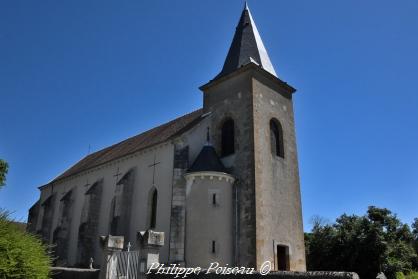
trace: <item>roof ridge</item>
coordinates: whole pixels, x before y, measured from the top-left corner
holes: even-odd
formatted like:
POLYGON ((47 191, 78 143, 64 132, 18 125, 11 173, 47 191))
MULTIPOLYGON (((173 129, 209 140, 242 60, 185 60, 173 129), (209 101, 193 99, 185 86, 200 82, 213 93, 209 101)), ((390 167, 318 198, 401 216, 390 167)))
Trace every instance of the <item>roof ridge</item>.
POLYGON ((201 108, 185 114, 174 119, 147 130, 104 148, 97 151, 84 157, 68 168, 59 175, 46 184, 47 185, 73 175, 77 174, 81 172, 123 157, 166 141, 179 134, 179 132, 184 132, 192 124, 196 124, 203 112, 203 108, 201 108))
POLYGON ((185 114, 167 122, 161 124, 157 126, 144 131, 137 134, 129 137, 123 140, 113 144, 109 146, 99 150, 84 157, 85 158, 86 158, 99 152, 102 151, 106 150, 123 143, 136 137, 138 137, 147 133, 151 132, 160 128, 164 126, 168 126, 168 125, 180 120, 181 119, 199 111, 204 110, 201 108, 185 114))

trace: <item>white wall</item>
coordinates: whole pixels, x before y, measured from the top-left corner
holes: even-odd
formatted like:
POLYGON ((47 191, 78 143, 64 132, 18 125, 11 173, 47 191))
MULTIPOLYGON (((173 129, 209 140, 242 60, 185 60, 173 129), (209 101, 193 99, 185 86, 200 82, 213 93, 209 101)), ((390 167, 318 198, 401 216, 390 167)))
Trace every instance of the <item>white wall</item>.
POLYGON ((208 267, 210 263, 216 261, 223 265, 227 264, 231 265, 234 263, 233 248, 233 184, 234 180, 232 176, 214 172, 200 172, 187 175, 187 186, 186 193, 187 197, 186 206, 186 266, 193 267, 208 267), (217 205, 212 205, 212 195, 215 192, 217 196, 217 205), (215 241, 215 253, 212 252, 212 241, 215 241))
MULTIPOLYGON (((98 180, 103 179, 103 188, 98 231, 98 235, 108 235, 110 221, 109 219, 111 202, 115 191, 116 181, 115 175, 118 167, 121 174, 120 178, 132 168, 136 168, 136 173, 131 212, 130 232, 125 241, 125 245, 129 240, 135 249, 137 246, 136 239, 136 235, 138 231, 147 229, 148 199, 148 193, 152 186, 153 168, 148 166, 154 163, 154 156, 159 164, 156 166, 155 185, 158 191, 157 223, 155 230, 164 232, 169 235, 172 178, 173 172, 173 145, 169 142, 162 144, 123 158, 63 180, 53 184, 53 191, 58 197, 54 206, 55 210, 52 227, 50 241, 52 241, 52 233, 59 224, 59 216, 58 211, 60 200, 64 193, 73 189, 75 199, 72 211, 73 213, 69 238, 68 265, 76 265, 77 253, 78 231, 80 223, 80 219, 85 197, 85 193, 88 188, 98 180), (86 188, 87 180, 90 185, 86 188)), ((41 188, 41 204, 51 193, 52 189, 52 185, 41 188)), ((168 239, 161 251, 160 257, 161 261, 168 261, 168 239)), ((101 247, 95 247, 95 264, 100 264, 102 256, 101 247)), ((42 210, 40 210, 38 221, 38 228, 42 222, 42 210)))

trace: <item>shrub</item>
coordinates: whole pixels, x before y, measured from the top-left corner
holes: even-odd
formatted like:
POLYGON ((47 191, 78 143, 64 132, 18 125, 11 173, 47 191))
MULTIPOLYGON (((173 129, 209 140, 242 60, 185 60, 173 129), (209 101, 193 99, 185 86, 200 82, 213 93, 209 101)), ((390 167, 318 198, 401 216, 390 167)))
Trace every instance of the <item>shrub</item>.
POLYGON ((6 212, 0 209, 0 279, 45 279, 49 278, 51 261, 50 257, 47 252, 46 248, 38 238, 20 229, 8 219, 9 214, 6 212))
POLYGON ((412 272, 404 277, 407 279, 418 279, 418 272, 412 272))

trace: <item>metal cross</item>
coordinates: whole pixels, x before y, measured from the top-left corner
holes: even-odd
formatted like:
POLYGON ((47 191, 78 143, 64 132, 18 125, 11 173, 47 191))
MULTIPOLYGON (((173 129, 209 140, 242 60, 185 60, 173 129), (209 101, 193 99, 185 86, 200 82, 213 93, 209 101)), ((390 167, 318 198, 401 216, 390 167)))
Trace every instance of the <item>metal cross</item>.
POLYGON ((67 194, 66 186, 64 186, 64 191, 60 194, 63 196, 65 196, 66 192, 67 194))
POLYGON ((113 176, 116 177, 116 184, 118 182, 120 174, 121 175, 123 174, 119 172, 119 167, 118 167, 115 175, 113 176))
POLYGON ((86 183, 84 186, 85 187, 91 186, 90 185, 88 180, 87 178, 86 183))
POLYGON ((162 162, 156 162, 156 156, 154 153, 154 163, 150 165, 149 166, 149 167, 153 167, 153 176, 152 185, 155 186, 155 166, 161 163, 162 162))
POLYGON ((127 263, 126 276, 127 274, 126 278, 129 279, 129 269, 130 253, 129 254, 131 246, 130 242, 128 242, 127 249, 128 254, 127 257, 127 263))

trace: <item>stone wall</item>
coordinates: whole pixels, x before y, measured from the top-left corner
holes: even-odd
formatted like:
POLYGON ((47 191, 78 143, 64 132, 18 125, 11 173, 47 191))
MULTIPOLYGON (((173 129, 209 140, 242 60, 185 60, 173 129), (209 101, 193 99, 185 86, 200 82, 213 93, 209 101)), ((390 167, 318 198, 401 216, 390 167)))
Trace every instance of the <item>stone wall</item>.
POLYGON ((98 227, 100 214, 100 210, 102 198, 103 184, 103 180, 99 180, 90 187, 85 194, 86 195, 85 204, 83 211, 83 215, 87 216, 87 220, 80 224, 79 228, 78 245, 78 255, 77 266, 87 266, 90 260, 90 258, 94 258, 94 248, 98 246, 98 227))
POLYGON ((302 222, 301 201, 295 129, 292 96, 288 89, 282 86, 277 82, 268 78, 260 72, 256 71, 252 80, 254 105, 255 173, 256 196, 257 258, 257 265, 260 266, 264 261, 269 260, 277 267, 277 246, 286 247, 288 259, 287 268, 293 271, 306 271, 303 226, 302 222), (282 128, 284 152, 283 158, 272 152, 270 137, 270 121, 273 119, 279 123, 282 128))
POLYGON ((38 219, 40 206, 40 201, 38 200, 29 210, 28 218, 27 231, 33 234, 36 234, 36 227, 38 219))
POLYGON ((235 154, 221 158, 224 164, 236 179, 237 196, 238 202, 237 207, 236 240, 236 266, 260 267, 261 263, 268 260, 274 263, 274 268, 278 270, 276 246, 282 246, 287 247, 287 267, 294 271, 306 271, 305 261, 298 168, 291 88, 251 63, 229 75, 209 83, 201 88, 204 92, 204 111, 211 114, 211 133, 214 144, 219 154, 221 150, 221 128, 225 120, 229 118, 234 119, 235 145, 235 154), (279 119, 283 126, 285 153, 285 158, 273 158, 271 154, 269 127, 269 122, 272 117, 279 119))
POLYGON ((170 252, 170 262, 175 263, 184 264, 185 260, 184 258, 185 250, 185 202, 186 196, 184 175, 189 166, 189 146, 183 146, 178 143, 175 146, 173 177, 173 183, 170 228, 170 252))
POLYGON ((41 205, 43 209, 43 213, 41 230, 41 234, 42 238, 45 243, 49 243, 51 236, 51 231, 53 222, 53 218, 55 209, 54 205, 55 205, 56 198, 56 194, 52 193, 41 205))
POLYGON ((74 204, 73 190, 63 193, 63 197, 60 199, 59 214, 60 221, 59 225, 55 229, 53 235, 53 244, 55 244, 55 248, 54 251, 56 259, 55 262, 56 265, 63 266, 67 265, 68 243, 69 232, 71 227, 71 222, 73 214, 72 213, 73 204, 74 204))
POLYGON ((113 211, 109 217, 110 223, 110 228, 109 233, 112 235, 116 235, 123 236, 127 239, 129 239, 130 227, 131 214, 132 210, 133 194, 135 182, 136 170, 136 166, 127 172, 117 183, 115 192, 115 196, 112 202, 112 207, 113 211), (122 192, 116 193, 117 189, 118 189, 122 192), (117 212, 115 212, 115 208, 117 208, 117 212))
POLYGON ((237 233, 234 238, 235 260, 235 265, 256 267, 256 222, 255 213, 256 209, 255 204, 254 144, 253 105, 253 101, 251 89, 251 80, 248 72, 243 72, 235 75, 226 80, 220 81, 208 87, 202 87, 204 94, 204 111, 208 113, 211 112, 211 138, 218 154, 221 154, 221 128, 224 121, 229 118, 234 119, 234 133, 235 141, 234 145, 235 153, 231 155, 221 158, 225 166, 228 170, 236 179, 236 184, 238 195, 238 203, 237 216, 233 216, 239 221, 234 224, 234 229, 237 233))
POLYGON ((188 267, 201 266, 205 266, 209 263, 217 261, 222 265, 234 265, 233 216, 233 186, 234 180, 232 176, 217 172, 206 171, 196 172, 188 173, 186 177, 187 182, 186 191, 186 233, 187 237, 186 246, 186 262, 188 267))

